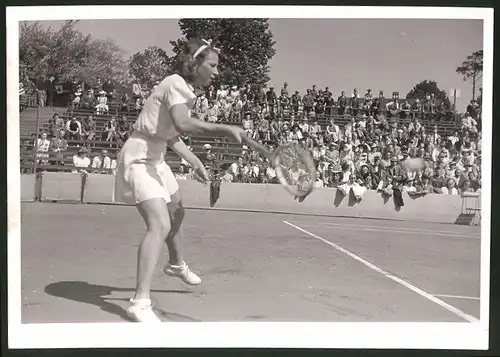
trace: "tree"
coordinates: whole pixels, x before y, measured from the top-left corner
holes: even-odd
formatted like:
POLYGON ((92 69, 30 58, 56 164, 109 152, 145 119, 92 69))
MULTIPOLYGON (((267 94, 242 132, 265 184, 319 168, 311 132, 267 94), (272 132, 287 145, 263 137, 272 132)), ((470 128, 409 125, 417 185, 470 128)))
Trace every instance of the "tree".
POLYGON ((418 99, 422 100, 426 99, 426 95, 434 94, 435 98, 439 100, 444 102, 447 107, 451 107, 449 98, 444 90, 440 90, 436 81, 424 80, 413 87, 410 91, 406 96, 406 99, 418 99))
POLYGON ((219 57, 219 75, 215 83, 216 87, 221 84, 230 85, 240 85, 248 84, 257 89, 264 87, 270 79, 268 75, 269 71, 268 61, 273 57, 275 53, 273 37, 270 31, 267 19, 182 19, 178 22, 183 36, 176 41, 170 41, 174 53, 179 54, 185 41, 194 37, 205 39, 212 39, 214 46, 221 50, 219 57))
POLYGON ((89 85, 94 85, 98 77, 115 81, 123 79, 127 74, 127 69, 123 51, 110 40, 102 40, 94 39, 91 34, 85 35, 75 27, 77 21, 68 20, 57 31, 51 28, 43 29, 39 22, 31 24, 23 23, 20 29, 19 52, 20 72, 32 79, 41 76, 54 76, 56 83, 62 83, 77 79, 89 85))
POLYGON ((470 80, 472 83, 472 99, 474 100, 475 98, 476 82, 482 78, 483 68, 483 50, 480 50, 473 53, 467 57, 466 61, 463 62, 462 65, 456 68, 457 73, 463 76, 464 81, 470 80))
POLYGON ((154 46, 150 46, 142 52, 138 52, 132 55, 129 61, 128 67, 130 75, 132 76, 142 84, 146 84, 150 88, 153 86, 155 82, 163 79, 167 73, 169 58, 166 52, 161 48, 154 46))

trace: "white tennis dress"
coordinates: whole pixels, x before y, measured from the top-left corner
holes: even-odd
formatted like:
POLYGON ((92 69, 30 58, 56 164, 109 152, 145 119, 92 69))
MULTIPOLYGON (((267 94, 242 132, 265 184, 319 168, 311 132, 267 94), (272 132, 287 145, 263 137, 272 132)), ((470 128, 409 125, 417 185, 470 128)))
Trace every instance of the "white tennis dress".
POLYGON ((167 141, 179 135, 174 126, 170 110, 176 104, 187 104, 188 110, 192 108, 196 100, 193 87, 188 84, 181 76, 175 74, 165 78, 155 89, 148 98, 142 110, 133 126, 134 131, 129 139, 124 144, 118 156, 115 176, 114 191, 114 201, 132 204, 136 204, 154 198, 163 198, 167 203, 171 201, 171 196, 178 191, 179 186, 169 166, 165 161, 165 153, 167 145, 167 141))

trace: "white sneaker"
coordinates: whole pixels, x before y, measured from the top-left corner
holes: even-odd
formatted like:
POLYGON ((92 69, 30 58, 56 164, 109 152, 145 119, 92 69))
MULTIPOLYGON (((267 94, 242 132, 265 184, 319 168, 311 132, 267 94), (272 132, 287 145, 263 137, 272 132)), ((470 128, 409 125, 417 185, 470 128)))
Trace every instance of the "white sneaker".
POLYGON ((177 266, 169 264, 164 268, 164 273, 170 276, 180 277, 185 283, 192 285, 198 285, 201 283, 201 279, 194 273, 189 269, 188 265, 184 262, 181 266, 177 266))
POLYGON ((127 315, 133 319, 137 322, 162 322, 158 317, 153 311, 150 299, 143 299, 135 300, 130 298, 131 306, 127 310, 127 315))

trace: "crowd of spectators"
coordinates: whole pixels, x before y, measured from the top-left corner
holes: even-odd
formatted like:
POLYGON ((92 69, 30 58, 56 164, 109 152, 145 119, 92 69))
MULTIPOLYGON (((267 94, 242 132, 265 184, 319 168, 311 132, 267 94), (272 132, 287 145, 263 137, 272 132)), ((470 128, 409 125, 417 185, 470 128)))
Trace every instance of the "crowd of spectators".
MULTIPOLYGON (((349 97, 343 92, 336 100, 328 87, 321 91, 314 86, 303 95, 296 91, 291 96, 286 82, 278 95, 272 87, 267 90, 255 91, 249 86, 222 86, 217 90, 212 86, 198 98, 191 114, 199 119, 214 122, 228 122, 242 126, 249 136, 273 150, 278 145, 289 142, 296 142, 311 153, 317 168, 317 187, 337 187, 343 192, 352 191, 358 199, 365 190, 377 190, 389 195, 398 190, 416 194, 426 193, 457 194, 468 192, 480 192, 481 134, 480 130, 481 99, 471 101, 458 124, 450 108, 430 94, 423 100, 400 100, 396 92, 389 100, 381 92, 374 98, 369 88, 362 97, 356 88, 349 97), (401 163, 417 156, 426 161, 425 169, 415 172, 405 171, 401 163), (458 130, 442 135, 438 134, 438 124, 452 121, 458 130), (334 119, 340 115, 348 121, 343 125, 334 119)), ((76 88, 70 99, 69 119, 65 122, 58 114, 54 115, 47 130, 37 139, 36 156, 39 165, 63 165, 69 140, 80 142, 78 153, 73 156, 73 171, 112 172, 117 162, 104 149, 93 153, 94 159, 89 159, 93 141, 109 142, 109 146, 118 149, 131 133, 133 120, 128 117, 137 115, 151 90, 145 89, 137 82, 133 83, 131 96, 127 93, 119 94, 110 82, 98 81, 98 85, 83 91, 81 85, 75 84, 76 88), (93 115, 88 115, 81 122, 71 113, 83 109, 93 109, 95 115, 109 115, 103 130, 97 131, 93 115), (118 117, 108 111, 111 100, 119 102, 118 117)), ((210 144, 205 144, 201 157, 210 171, 225 182, 276 183, 276 174, 265 158, 244 146, 238 159, 226 166, 222 165, 223 157, 213 152, 210 144)), ((181 160, 177 175, 179 179, 189 179, 192 175, 189 164, 181 160)), ((192 144, 190 138, 182 136, 188 145, 192 144)))
MULTIPOLYGON (((449 109, 431 95, 422 101, 417 100, 410 104, 407 100, 399 100, 396 94, 389 100, 384 99, 382 92, 374 99, 369 88, 362 98, 356 89, 348 98, 343 91, 336 101, 329 89, 319 90, 314 86, 303 96, 297 91, 289 97, 288 87, 285 82, 279 98, 272 87, 266 92, 255 93, 248 87, 239 88, 222 86, 217 91, 212 87, 198 99, 192 114, 200 119, 213 122, 230 121, 243 127, 249 136, 273 150, 277 145, 294 141, 310 152, 315 161, 318 177, 315 187, 336 187, 346 194, 352 191, 358 200, 366 190, 376 190, 390 196, 395 192, 405 191, 414 194, 434 193, 455 195, 474 192, 479 193, 481 185, 481 134, 478 128, 481 113, 480 100, 471 102, 459 123, 455 122, 457 130, 440 135, 438 131, 438 124, 448 119, 449 109), (403 162, 412 158, 424 158, 425 169, 417 171, 403 170, 403 162), (345 125, 338 125, 332 115, 346 115, 349 119, 345 125)), ((240 157, 226 169, 222 170, 215 154, 211 153, 211 146, 206 144, 203 158, 207 167, 226 182, 263 183, 276 183, 276 174, 265 158, 244 146, 240 157)), ((187 163, 181 163, 179 179, 186 179, 191 176, 187 163)))

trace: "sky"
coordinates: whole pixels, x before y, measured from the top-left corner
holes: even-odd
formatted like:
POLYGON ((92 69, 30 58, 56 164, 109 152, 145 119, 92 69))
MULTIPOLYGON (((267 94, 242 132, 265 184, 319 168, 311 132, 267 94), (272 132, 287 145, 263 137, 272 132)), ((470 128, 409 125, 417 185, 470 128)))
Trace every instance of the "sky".
MULTIPOLYGON (((276 55, 269 61, 271 83, 278 91, 286 80, 291 90, 299 90, 302 94, 315 83, 319 89, 328 86, 336 98, 343 89, 348 96, 356 87, 362 95, 369 87, 376 96, 381 89, 387 97, 396 90, 402 98, 419 82, 426 79, 437 81, 439 87, 450 95, 450 89, 455 88, 460 90, 460 96, 457 100, 457 109, 464 110, 472 96, 472 85, 454 71, 472 52, 483 49, 483 25, 481 20, 381 19, 269 19, 270 29, 276 42, 276 55)), ((114 20, 82 20, 76 25, 83 33, 91 33, 94 37, 102 39, 111 38, 129 55, 153 45, 158 46, 171 53, 169 41, 177 39, 181 34, 176 19, 145 19, 129 20, 118 19, 114 20)), ((42 21, 47 26, 59 27, 63 21, 42 21)))

